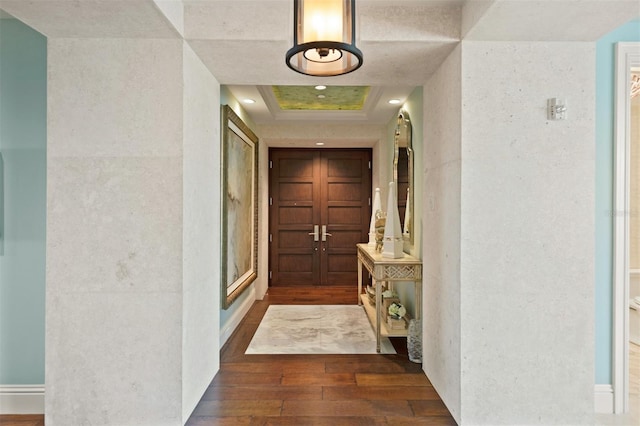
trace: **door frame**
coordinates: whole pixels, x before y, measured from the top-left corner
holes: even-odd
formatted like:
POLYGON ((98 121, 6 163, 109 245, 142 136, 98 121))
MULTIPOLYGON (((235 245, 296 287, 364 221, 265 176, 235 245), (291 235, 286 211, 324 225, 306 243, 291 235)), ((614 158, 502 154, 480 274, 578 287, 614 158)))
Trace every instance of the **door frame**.
MULTIPOLYGON (((324 151, 368 151, 369 155, 368 177, 370 189, 368 194, 369 200, 368 208, 372 207, 374 184, 379 178, 373 166, 380 155, 378 151, 380 146, 379 140, 372 144, 355 144, 351 146, 333 146, 334 144, 320 147, 319 143, 314 143, 315 146, 309 146, 296 144, 284 146, 280 144, 263 144, 266 148, 263 156, 265 176, 261 181, 266 181, 266 185, 263 185, 262 194, 264 194, 264 213, 261 217, 265 224, 263 230, 265 237, 266 246, 265 254, 263 258, 266 265, 265 270, 269 271, 267 275, 265 290, 265 294, 271 286, 271 273, 272 269, 271 260, 272 241, 271 232, 271 208, 272 203, 271 198, 271 171, 272 167, 271 152, 272 149, 289 151, 304 150, 321 152, 324 151)), ((368 223, 370 214, 366 214, 366 224, 366 231, 370 228, 368 223)), ((324 281, 320 278, 320 282, 324 281)))
POLYGON ((630 73, 632 67, 640 67, 640 42, 621 42, 616 44, 615 75, 615 130, 614 149, 615 163, 614 184, 615 188, 614 203, 614 244, 613 291, 614 298, 613 331, 613 373, 614 413, 626 413, 629 409, 629 257, 630 169, 630 99, 629 88, 631 84, 630 73))

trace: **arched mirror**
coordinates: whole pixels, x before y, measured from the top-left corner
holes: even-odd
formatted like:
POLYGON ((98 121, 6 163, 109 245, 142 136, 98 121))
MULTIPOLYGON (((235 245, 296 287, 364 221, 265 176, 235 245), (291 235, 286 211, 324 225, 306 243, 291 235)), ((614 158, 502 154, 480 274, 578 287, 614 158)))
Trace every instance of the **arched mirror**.
POLYGON ((413 244, 413 206, 413 192, 414 188, 413 165, 412 132, 411 124, 408 113, 403 110, 399 110, 394 140, 394 155, 393 166, 394 180, 397 185, 398 206, 403 234, 403 239, 411 245, 413 244))

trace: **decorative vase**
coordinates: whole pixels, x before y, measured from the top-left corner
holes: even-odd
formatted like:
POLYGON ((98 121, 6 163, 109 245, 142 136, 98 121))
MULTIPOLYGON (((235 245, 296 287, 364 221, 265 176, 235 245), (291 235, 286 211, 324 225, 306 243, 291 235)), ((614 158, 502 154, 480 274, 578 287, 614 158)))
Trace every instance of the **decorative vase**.
POLYGON ((375 191, 372 209, 369 232, 369 239, 368 246, 376 246, 376 224, 375 226, 376 219, 376 215, 379 210, 382 210, 381 206, 380 193, 380 188, 376 188, 375 191))
POLYGON ((407 334, 407 348, 409 360, 416 363, 422 363, 422 333, 421 324, 420 320, 414 319, 410 319, 409 322, 407 334))
POLYGON ((396 186, 395 182, 389 182, 389 193, 387 207, 387 215, 384 236, 382 256, 386 258, 401 258, 404 256, 403 251, 403 240, 396 194, 396 186))

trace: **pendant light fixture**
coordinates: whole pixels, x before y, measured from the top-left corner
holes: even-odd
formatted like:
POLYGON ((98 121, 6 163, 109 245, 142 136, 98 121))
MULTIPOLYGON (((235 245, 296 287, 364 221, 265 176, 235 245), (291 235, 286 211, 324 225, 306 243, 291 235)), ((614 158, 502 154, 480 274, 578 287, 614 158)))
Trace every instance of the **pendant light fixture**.
POLYGON ((307 75, 324 77, 342 75, 358 69, 363 63, 362 53, 355 45, 355 0, 294 0, 294 46, 286 53, 286 64, 295 71, 307 75))

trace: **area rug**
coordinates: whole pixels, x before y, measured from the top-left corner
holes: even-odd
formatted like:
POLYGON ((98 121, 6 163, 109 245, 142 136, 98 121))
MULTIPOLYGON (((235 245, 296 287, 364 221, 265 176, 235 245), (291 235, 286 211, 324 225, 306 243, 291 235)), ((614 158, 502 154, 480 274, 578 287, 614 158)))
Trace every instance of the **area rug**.
MULTIPOLYGON (((245 353, 246 354, 376 354, 376 337, 368 318, 362 306, 352 305, 270 305, 265 314, 245 353)), ((381 354, 396 354, 395 350, 388 338, 381 338, 381 354)))

